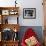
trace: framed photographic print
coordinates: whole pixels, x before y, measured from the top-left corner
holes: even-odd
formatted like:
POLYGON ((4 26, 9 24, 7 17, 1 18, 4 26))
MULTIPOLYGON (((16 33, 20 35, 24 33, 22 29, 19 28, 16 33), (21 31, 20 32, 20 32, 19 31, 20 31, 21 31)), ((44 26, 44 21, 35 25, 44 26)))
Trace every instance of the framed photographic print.
POLYGON ((36 8, 24 8, 23 11, 23 18, 26 19, 35 19, 36 17, 36 8))

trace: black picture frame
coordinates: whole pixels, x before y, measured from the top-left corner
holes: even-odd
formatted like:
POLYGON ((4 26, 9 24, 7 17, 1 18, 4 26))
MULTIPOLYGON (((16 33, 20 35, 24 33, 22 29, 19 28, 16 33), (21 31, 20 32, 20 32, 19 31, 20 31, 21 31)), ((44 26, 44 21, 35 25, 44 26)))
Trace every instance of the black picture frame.
POLYGON ((23 8, 23 18, 26 19, 36 19, 36 8, 23 8))

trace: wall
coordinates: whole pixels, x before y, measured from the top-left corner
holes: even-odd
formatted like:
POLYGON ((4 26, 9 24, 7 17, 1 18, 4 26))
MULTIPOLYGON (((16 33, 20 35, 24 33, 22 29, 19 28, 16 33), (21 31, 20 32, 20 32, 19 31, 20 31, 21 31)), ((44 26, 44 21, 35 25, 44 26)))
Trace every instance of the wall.
MULTIPOLYGON (((19 19, 19 24, 22 26, 43 26, 43 11, 42 0, 17 0, 18 6, 20 7, 19 10, 19 16, 20 14, 19 19), (23 19, 23 8, 36 8, 36 19, 23 19)), ((11 6, 15 6, 15 5, 14 1, 16 0, 8 0, 10 1, 6 0, 0 0, 0 6, 4 7, 5 5, 5 7, 9 6, 7 7, 11 6)), ((11 16, 11 18, 12 18, 12 17, 11 16)), ((10 19, 9 18, 9 20, 10 20, 10 19)))
POLYGON ((29 0, 23 0, 25 1, 22 0, 20 1, 19 1, 21 5, 20 10, 20 19, 19 17, 20 21, 20 25, 25 26, 42 26, 43 24, 43 12, 42 8, 43 8, 42 4, 42 0, 31 0, 27 1, 29 0), (36 8, 36 19, 23 19, 23 8, 36 8))

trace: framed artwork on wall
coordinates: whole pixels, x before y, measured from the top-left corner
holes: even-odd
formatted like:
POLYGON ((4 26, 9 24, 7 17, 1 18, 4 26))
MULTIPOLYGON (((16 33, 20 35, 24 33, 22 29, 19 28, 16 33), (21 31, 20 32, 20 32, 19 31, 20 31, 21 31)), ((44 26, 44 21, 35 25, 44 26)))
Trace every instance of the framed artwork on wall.
POLYGON ((23 8, 23 18, 26 19, 36 19, 36 8, 23 8))

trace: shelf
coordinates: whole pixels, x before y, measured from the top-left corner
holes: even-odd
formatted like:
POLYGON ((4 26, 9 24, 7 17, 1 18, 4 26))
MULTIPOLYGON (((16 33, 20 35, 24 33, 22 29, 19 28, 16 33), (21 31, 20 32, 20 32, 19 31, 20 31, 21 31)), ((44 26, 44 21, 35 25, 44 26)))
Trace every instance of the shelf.
POLYGON ((4 10, 9 9, 7 10, 11 9, 9 10, 13 9, 17 9, 17 11, 19 7, 0 7, 0 10, 4 10))
POLYGON ((11 41, 2 41, 5 43, 13 43, 14 42, 15 43, 20 41, 18 40, 14 40, 16 41, 9 40, 11 41))
POLYGON ((19 7, 0 7, 0 14, 3 15, 18 15, 18 11, 19 7))
POLYGON ((0 28, 1 31, 6 28, 12 29, 14 31, 15 28, 18 32, 20 28, 19 24, 0 24, 1 30, 0 28))
POLYGON ((19 16, 14 16, 10 15, 12 16, 2 16, 2 20, 1 23, 4 24, 19 24, 18 17, 19 16))
POLYGON ((18 13, 19 7, 0 7, 0 22, 1 24, 0 24, 0 31, 1 33, 0 33, 0 36, 1 38, 0 38, 0 42, 1 43, 0 46, 18 46, 19 39, 18 39, 18 32, 20 28, 20 26, 19 26, 19 21, 18 21, 18 18, 19 18, 19 13, 18 13), (6 31, 6 34, 4 35, 5 31, 6 31), (7 35, 7 39, 5 35, 7 35), (14 41, 15 38, 15 41, 14 41), (14 21, 14 22, 13 21, 14 21), (10 30, 9 29, 10 29, 10 30), (13 32, 12 31, 13 31, 13 32), (7 33, 8 32, 8 33, 7 33), (12 32, 12 33, 11 32, 12 32), (3 37, 4 36, 4 37, 3 37), (15 37, 16 36, 16 37, 15 37), (5 38, 6 38, 6 39, 5 38), (11 39, 10 38, 11 38, 11 39), (7 41, 8 40, 8 41, 7 41))
POLYGON ((12 41, 10 42, 2 42, 3 46, 18 46, 18 41, 14 41, 16 42, 12 41))
POLYGON ((0 7, 0 15, 1 17, 0 17, 0 20, 1 21, 0 24, 18 24, 18 17, 19 17, 18 10, 19 10, 19 7, 0 7), (13 17, 14 16, 14 18, 12 19, 8 17, 13 17), (13 19, 15 23, 13 23, 13 19), (15 17, 16 17, 16 20, 15 17), (9 21, 9 20, 11 20, 9 21), (11 21, 11 22, 10 21, 11 21))

